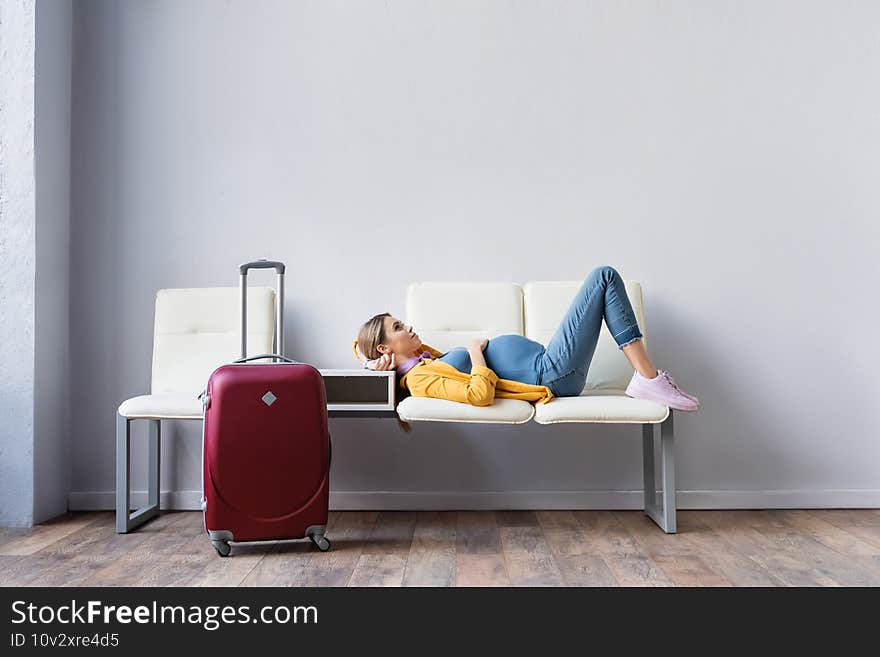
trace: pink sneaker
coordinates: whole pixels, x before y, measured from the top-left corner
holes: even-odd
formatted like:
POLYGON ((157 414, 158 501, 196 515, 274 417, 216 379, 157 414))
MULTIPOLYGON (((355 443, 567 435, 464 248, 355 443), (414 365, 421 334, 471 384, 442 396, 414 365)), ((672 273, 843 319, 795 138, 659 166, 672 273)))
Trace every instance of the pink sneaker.
POLYGON ((653 380, 643 376, 636 370, 625 392, 629 396, 640 399, 645 399, 658 402, 679 411, 694 411, 698 410, 700 403, 698 398, 681 390, 667 371, 658 368, 658 374, 653 380))

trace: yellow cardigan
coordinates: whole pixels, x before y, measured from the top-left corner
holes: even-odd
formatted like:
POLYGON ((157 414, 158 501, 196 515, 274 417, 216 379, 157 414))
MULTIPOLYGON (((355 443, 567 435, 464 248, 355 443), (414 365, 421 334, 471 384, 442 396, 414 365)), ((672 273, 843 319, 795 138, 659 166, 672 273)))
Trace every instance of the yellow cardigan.
MULTIPOLYGON (((418 351, 428 350, 433 357, 421 361, 400 378, 399 383, 402 388, 407 388, 413 396, 440 398, 480 406, 492 405, 494 397, 516 399, 537 403, 546 403, 555 397, 552 392, 546 385, 533 385, 514 380, 502 379, 489 367, 478 365, 472 367, 471 374, 467 374, 444 362, 435 360, 444 354, 423 343, 418 351)), ((355 340, 355 354, 358 355, 357 346, 355 340)))

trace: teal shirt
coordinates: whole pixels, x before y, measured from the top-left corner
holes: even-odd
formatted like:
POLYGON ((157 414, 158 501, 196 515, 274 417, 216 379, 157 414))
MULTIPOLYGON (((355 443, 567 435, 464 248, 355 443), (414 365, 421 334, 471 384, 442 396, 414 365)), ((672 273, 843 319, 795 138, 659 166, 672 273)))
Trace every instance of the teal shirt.
MULTIPOLYGON (((534 385, 538 384, 542 359, 545 349, 541 343, 517 334, 506 334, 489 339, 486 347, 483 352, 487 367, 491 369, 501 378, 534 385)), ((436 359, 452 366, 463 373, 470 374, 472 363, 466 347, 455 347, 436 359)))

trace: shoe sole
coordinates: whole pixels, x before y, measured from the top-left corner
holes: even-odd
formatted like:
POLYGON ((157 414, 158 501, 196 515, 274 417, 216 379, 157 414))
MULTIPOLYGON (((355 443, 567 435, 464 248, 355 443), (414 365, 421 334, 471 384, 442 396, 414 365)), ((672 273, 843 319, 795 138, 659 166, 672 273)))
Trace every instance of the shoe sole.
POLYGON ((647 397, 637 396, 625 390, 625 394, 631 398, 649 401, 664 405, 672 409, 684 412, 694 412, 699 410, 699 404, 695 407, 683 407, 667 401, 654 399, 647 397))

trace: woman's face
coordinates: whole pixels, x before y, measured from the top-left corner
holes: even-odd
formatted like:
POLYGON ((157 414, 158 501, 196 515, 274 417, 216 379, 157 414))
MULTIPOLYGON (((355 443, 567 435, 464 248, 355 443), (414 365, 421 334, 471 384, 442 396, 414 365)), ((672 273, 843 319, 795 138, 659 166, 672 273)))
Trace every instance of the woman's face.
POLYGON ((393 316, 384 318, 384 328, 386 341, 378 346, 379 351, 383 353, 394 353, 401 357, 409 357, 422 345, 421 341, 411 326, 407 326, 400 320, 393 316))

